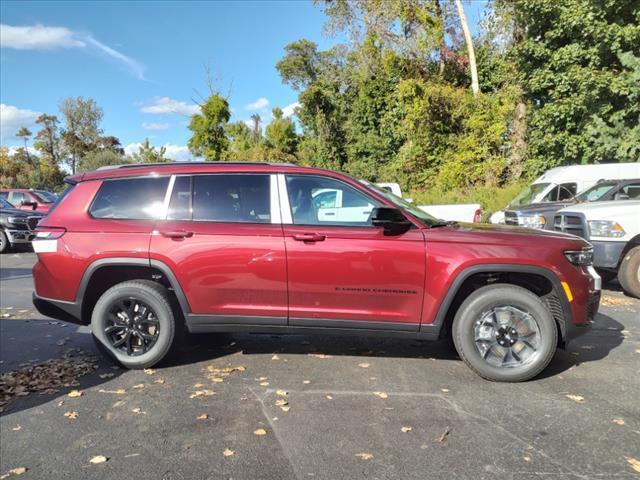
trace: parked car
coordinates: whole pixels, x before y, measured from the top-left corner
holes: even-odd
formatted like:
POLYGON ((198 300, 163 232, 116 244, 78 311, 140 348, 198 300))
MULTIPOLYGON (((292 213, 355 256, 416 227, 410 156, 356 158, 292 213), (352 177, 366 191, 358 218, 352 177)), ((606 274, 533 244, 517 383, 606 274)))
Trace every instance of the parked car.
POLYGON ((27 212, 17 209, 2 197, 0 197, 0 253, 5 253, 13 246, 20 244, 30 243, 35 236, 35 229, 37 224, 44 215, 38 212, 27 212))
POLYGON ((636 297, 640 298, 640 200, 627 200, 586 203, 574 205, 561 210, 556 215, 554 221, 554 227, 556 231, 567 232, 581 237, 589 241, 594 246, 594 265, 605 281, 612 280, 616 275, 625 292, 636 297))
POLYGON ((0 189, 0 198, 3 198, 20 210, 35 211, 46 213, 55 202, 57 200, 57 196, 53 193, 45 190, 21 189, 0 189))
POLYGON ((552 230, 554 217, 559 210, 576 203, 586 202, 640 199, 640 179, 628 179, 626 180, 611 180, 601 181, 578 195, 564 201, 539 203, 527 205, 505 211, 505 224, 525 226, 531 228, 535 228, 552 230))
POLYGON ((587 241, 571 235, 510 227, 443 222, 385 190, 333 171, 282 164, 211 162, 125 166, 72 176, 63 197, 40 224, 33 244, 39 258, 34 267, 34 305, 44 315, 90 326, 98 347, 127 368, 151 367, 163 359, 184 332, 230 332, 375 335, 433 340, 451 337, 462 359, 483 378, 499 381, 521 381, 534 377, 548 365, 556 349, 587 330, 599 306, 600 278, 591 267, 592 249, 587 241), (322 215, 313 194, 340 190, 342 198, 358 198, 359 216, 322 215))
MULTIPOLYGON (((480 204, 437 204, 433 205, 420 205, 417 207, 434 217, 440 219, 447 221, 454 221, 476 223, 481 221, 482 210, 480 204)), ((398 183, 377 183, 376 185, 403 199, 401 188, 398 183)), ((411 199, 404 199, 411 202, 411 199)))
MULTIPOLYGON (((508 210, 517 210, 527 205, 544 203, 569 201, 579 193, 584 191, 604 179, 614 180, 640 178, 640 163, 609 163, 610 164, 574 165, 550 169, 528 186, 514 198, 506 208, 508 210)), ((491 223, 505 223, 505 211, 497 211, 490 218, 491 223)), ((535 219, 523 218, 523 225, 530 226, 535 226, 535 219)))

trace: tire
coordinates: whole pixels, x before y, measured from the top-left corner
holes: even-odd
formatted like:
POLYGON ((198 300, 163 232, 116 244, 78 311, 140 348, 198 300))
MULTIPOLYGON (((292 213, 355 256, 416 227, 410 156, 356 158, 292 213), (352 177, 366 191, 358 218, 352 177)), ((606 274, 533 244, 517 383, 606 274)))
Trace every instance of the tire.
POLYGON ((0 254, 7 252, 8 252, 11 246, 5 233, 3 230, 0 230, 0 254))
POLYGON ((629 295, 640 299, 640 246, 637 246, 628 251, 625 255, 621 263, 618 273, 618 279, 624 291, 629 295))
POLYGON ((555 353, 558 341, 558 331, 554 319, 539 297, 524 288, 507 284, 495 284, 480 288, 471 294, 462 304, 455 315, 452 330, 455 347, 464 362, 481 377, 491 381, 508 382, 519 382, 528 380, 534 377, 547 367, 555 353), (497 343, 502 342, 506 347, 497 343))
POLYGON ((94 340, 101 351, 121 365, 130 369, 139 369, 152 367, 165 358, 174 345, 178 343, 176 337, 180 336, 182 324, 176 320, 167 289, 155 282, 147 280, 133 280, 118 284, 108 289, 98 300, 94 307, 91 319, 91 327, 94 340), (127 333, 131 340, 126 341, 127 333), (117 345, 124 338, 124 343, 117 345), (137 314, 143 312, 142 316, 137 314))
POLYGON ((613 271, 600 269, 596 269, 596 270, 598 274, 601 278, 603 283, 608 283, 612 281, 616 278, 617 274, 617 272, 613 271))

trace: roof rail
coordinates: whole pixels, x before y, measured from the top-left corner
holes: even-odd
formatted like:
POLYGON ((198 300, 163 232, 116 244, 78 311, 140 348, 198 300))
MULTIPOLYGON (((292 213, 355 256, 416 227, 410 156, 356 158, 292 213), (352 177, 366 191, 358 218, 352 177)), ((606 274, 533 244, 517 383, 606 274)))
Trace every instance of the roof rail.
POLYGON ((175 161, 173 162, 149 163, 124 164, 103 166, 96 169, 100 171, 116 169, 140 167, 145 167, 185 165, 261 165, 265 165, 276 166, 280 165, 285 166, 297 166, 291 163, 269 162, 243 161, 234 161, 230 162, 220 161, 208 161, 186 162, 175 161))

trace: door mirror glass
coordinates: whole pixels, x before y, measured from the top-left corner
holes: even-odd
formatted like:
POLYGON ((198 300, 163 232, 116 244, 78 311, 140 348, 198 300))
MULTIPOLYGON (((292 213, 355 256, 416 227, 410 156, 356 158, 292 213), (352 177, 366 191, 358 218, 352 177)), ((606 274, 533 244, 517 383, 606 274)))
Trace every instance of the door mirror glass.
POLYGON ((377 207, 373 209, 372 216, 372 224, 377 227, 383 227, 385 234, 391 235, 404 233, 411 228, 412 224, 404 215, 400 209, 389 207, 377 207))

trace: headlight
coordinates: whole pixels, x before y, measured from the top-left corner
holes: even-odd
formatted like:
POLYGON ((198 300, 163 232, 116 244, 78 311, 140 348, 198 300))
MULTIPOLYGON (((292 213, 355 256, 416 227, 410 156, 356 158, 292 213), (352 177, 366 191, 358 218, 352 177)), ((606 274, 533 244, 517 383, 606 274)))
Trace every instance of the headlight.
POLYGON ((590 236, 601 237, 609 237, 618 238, 624 236, 626 232, 624 230, 621 225, 614 221, 598 220, 588 221, 590 232, 590 236))
POLYGON ((13 225, 21 224, 25 224, 28 222, 27 221, 26 217, 8 217, 7 219, 8 223, 15 224, 13 225))
POLYGON ((564 253, 569 262, 577 266, 591 266, 593 263, 593 248, 589 247, 581 250, 575 251, 565 251, 564 253))
POLYGON ((518 215, 518 224, 525 227, 541 229, 544 228, 546 221, 544 216, 540 215, 518 215))

